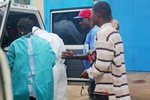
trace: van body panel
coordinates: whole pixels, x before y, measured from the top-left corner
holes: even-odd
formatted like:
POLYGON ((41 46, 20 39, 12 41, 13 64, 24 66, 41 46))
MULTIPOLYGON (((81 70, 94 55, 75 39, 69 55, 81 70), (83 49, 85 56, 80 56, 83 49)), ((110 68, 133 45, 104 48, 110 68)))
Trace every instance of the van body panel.
POLYGON ((3 50, 7 51, 10 44, 16 39, 20 37, 18 33, 17 26, 17 24, 20 18, 26 17, 31 19, 33 21, 34 25, 44 30, 45 28, 40 14, 38 10, 35 8, 31 6, 19 4, 15 3, 15 4, 12 3, 9 10, 6 11, 10 12, 8 14, 8 19, 6 19, 5 23, 3 24, 5 24, 3 28, 3 32, 0 32, 4 34, 0 35, 1 39, 1 46, 3 50))

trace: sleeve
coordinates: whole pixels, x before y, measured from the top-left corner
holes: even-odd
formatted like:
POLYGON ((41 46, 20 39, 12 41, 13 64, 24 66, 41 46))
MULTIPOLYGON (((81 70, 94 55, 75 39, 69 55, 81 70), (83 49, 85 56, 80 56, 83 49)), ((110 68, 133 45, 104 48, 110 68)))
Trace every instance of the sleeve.
POLYGON ((56 55, 54 51, 53 51, 51 46, 49 46, 50 48, 50 56, 52 64, 52 67, 54 67, 56 58, 56 55))
POLYGON ((12 43, 9 47, 9 49, 7 53, 7 56, 9 67, 12 69, 14 65, 15 57, 15 52, 14 45, 12 43))
POLYGON ((89 50, 89 45, 90 45, 90 34, 88 33, 86 37, 86 39, 84 44, 84 48, 83 48, 83 54, 86 54, 88 51, 86 49, 88 49, 89 50), (88 45, 88 46, 87 45, 88 45), (88 48, 87 48, 88 47, 88 48))
POLYGON ((111 64, 114 57, 114 52, 115 54, 114 49, 114 44, 112 40, 110 38, 108 42, 107 39, 109 35, 108 36, 107 31, 99 31, 97 35, 97 40, 95 41, 96 43, 95 42, 96 54, 97 58, 95 62, 90 69, 87 70, 87 71, 90 77, 92 75, 93 77, 97 77, 104 74, 104 73, 108 73, 109 71, 110 64, 111 64))
POLYGON ((93 31, 91 34, 90 43, 91 41, 90 46, 91 47, 89 48, 94 49, 94 44, 96 33, 96 31, 93 31))
POLYGON ((59 39, 59 44, 60 46, 58 52, 59 50, 59 55, 60 63, 64 63, 65 61, 66 60, 61 58, 62 52, 63 51, 67 50, 66 49, 65 45, 64 44, 62 39, 58 37, 59 39), (61 52, 60 53, 60 51, 61 51, 61 52))
MULTIPOLYGON (((84 42, 83 54, 85 54, 89 51, 90 47, 89 49, 90 45, 90 33, 88 33, 86 37, 85 44, 84 42)), ((84 60, 83 63, 84 61, 84 65, 87 70, 90 66, 90 64, 88 60, 84 60)))

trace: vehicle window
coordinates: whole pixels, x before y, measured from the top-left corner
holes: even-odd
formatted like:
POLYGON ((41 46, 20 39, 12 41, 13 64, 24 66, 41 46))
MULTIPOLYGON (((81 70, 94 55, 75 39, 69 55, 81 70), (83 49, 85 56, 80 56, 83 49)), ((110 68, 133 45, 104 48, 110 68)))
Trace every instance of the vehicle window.
POLYGON ((86 30, 82 30, 79 24, 79 20, 77 19, 73 19, 73 17, 77 16, 79 12, 79 10, 77 11, 69 11, 65 10, 67 11, 60 11, 60 12, 58 11, 54 12, 56 11, 51 12, 52 17, 51 15, 52 22, 51 25, 52 28, 51 29, 52 32, 57 34, 60 38, 62 38, 63 41, 65 45, 83 45, 86 37, 87 32, 88 33, 86 30))
POLYGON ((30 5, 31 1, 32 0, 14 0, 15 3, 26 4, 26 5, 30 5))
POLYGON ((8 47, 14 40, 20 37, 20 36, 17 29, 17 24, 19 20, 20 19, 24 17, 30 18, 33 22, 34 24, 34 26, 40 27, 39 24, 37 17, 33 14, 27 13, 10 12, 8 16, 8 18, 4 32, 4 36, 2 42, 2 47, 5 48, 3 47, 8 47))

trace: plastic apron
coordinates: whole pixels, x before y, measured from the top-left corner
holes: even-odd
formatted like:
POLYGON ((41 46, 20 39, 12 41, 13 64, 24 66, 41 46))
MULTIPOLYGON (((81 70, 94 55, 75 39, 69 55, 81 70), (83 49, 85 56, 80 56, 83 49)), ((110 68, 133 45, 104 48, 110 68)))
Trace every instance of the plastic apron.
POLYGON ((34 27, 33 27, 32 31, 34 35, 36 35, 48 41, 50 44, 52 48, 56 55, 56 59, 55 64, 53 68, 54 84, 54 100, 67 100, 67 80, 66 69, 66 65, 64 64, 65 60, 63 59, 61 59, 61 55, 62 51, 65 51, 65 47, 63 42, 61 38, 57 35, 53 33, 48 33, 47 31, 39 29, 40 28, 34 27))

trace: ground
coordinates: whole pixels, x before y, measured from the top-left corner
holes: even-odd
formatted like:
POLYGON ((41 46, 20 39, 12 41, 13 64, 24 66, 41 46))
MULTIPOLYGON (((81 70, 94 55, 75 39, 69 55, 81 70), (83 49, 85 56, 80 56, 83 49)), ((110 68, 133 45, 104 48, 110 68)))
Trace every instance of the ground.
MULTIPOLYGON (((150 100, 150 72, 130 72, 128 73, 127 74, 128 80, 130 93, 131 95, 131 99, 134 100, 150 100)), ((82 89, 82 95, 80 94, 81 92, 82 85, 72 85, 68 85, 68 99, 66 100, 90 100, 88 99, 87 86, 85 85, 83 85, 84 87, 84 89, 82 89)))

